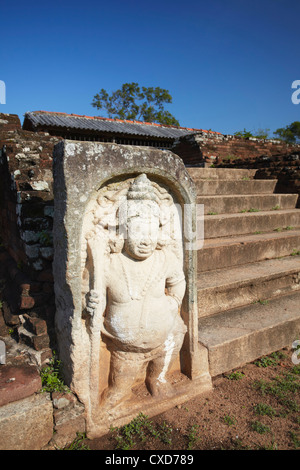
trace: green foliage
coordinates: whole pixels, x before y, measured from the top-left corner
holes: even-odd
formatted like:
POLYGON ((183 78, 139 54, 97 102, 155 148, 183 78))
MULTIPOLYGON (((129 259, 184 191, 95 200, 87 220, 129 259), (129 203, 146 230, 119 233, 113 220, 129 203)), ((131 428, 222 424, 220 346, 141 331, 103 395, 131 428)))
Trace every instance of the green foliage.
POLYGON ((253 302, 253 304, 255 304, 259 303, 261 305, 266 305, 270 302, 267 300, 263 300, 259 299, 259 300, 253 302))
POLYGON ((256 132, 255 135, 256 138, 263 139, 268 139, 269 137, 270 130, 269 128, 263 129, 259 128, 256 132))
POLYGON ((285 354, 280 351, 276 352, 271 353, 269 356, 267 356, 262 357, 255 362, 253 363, 259 367, 277 366, 281 359, 282 359, 286 356, 283 355, 285 354))
POLYGON ((86 437, 85 433, 77 433, 77 437, 75 438, 73 442, 66 447, 61 450, 90 450, 90 449, 84 442, 84 441, 86 438, 86 437))
POLYGON ((299 256, 300 254, 300 250, 297 250, 295 248, 291 254, 291 256, 299 256))
POLYGON ((224 376, 230 380, 232 380, 236 381, 241 379, 246 375, 243 372, 237 371, 226 375, 224 376))
POLYGON ((290 431, 290 436, 295 448, 297 449, 300 448, 300 438, 299 433, 296 433, 292 431, 290 431))
POLYGON ((276 411, 272 408, 272 406, 262 403, 260 403, 254 406, 254 412, 258 415, 264 416, 264 415, 272 417, 276 415, 276 411))
POLYGON ((232 426, 232 425, 236 424, 236 419, 233 417, 229 415, 225 415, 224 420, 224 421, 228 426, 232 426))
POLYGON ((253 363, 256 365, 256 366, 265 368, 271 366, 277 365, 277 361, 274 359, 270 357, 263 357, 253 363))
POLYGON ((251 423, 251 427, 252 429, 260 434, 263 434, 271 432, 270 428, 259 421, 254 421, 256 422, 251 423))
POLYGON ((91 104, 98 109, 106 109, 109 118, 117 118, 127 120, 142 120, 148 122, 153 122, 170 125, 175 125, 179 126, 179 123, 172 114, 164 109, 164 105, 172 102, 172 98, 168 90, 157 87, 140 87, 137 83, 133 82, 131 83, 124 83, 121 88, 113 92, 109 95, 106 90, 102 88, 99 93, 95 95, 91 104))
POLYGON ((39 233, 39 239, 40 243, 44 246, 52 246, 53 244, 53 236, 51 232, 45 231, 43 231, 39 233))
POLYGON ((233 134, 238 137, 247 138, 254 137, 254 136, 251 131, 247 131, 244 127, 243 131, 238 131, 233 134))
POLYGON ((299 143, 300 141, 300 121, 294 121, 294 122, 284 128, 279 128, 273 133, 276 135, 281 139, 286 142, 289 143, 299 143))
POLYGON ((195 444, 199 438, 198 434, 199 426, 195 424, 193 425, 192 425, 190 430, 188 434, 188 443, 187 450, 192 450, 195 444))
POLYGON ((42 389, 43 392, 53 392, 55 391, 60 392, 65 391, 63 392, 69 391, 68 387, 64 383, 61 372, 61 361, 57 359, 54 351, 53 356, 50 360, 48 366, 44 367, 41 371, 42 389))
POLYGON ((244 127, 243 131, 239 131, 234 133, 234 135, 239 137, 246 138, 252 138, 250 137, 261 139, 268 139, 269 137, 269 135, 270 129, 260 129, 260 128, 256 131, 247 131, 244 127))
POLYGON ((161 425, 154 425, 152 421, 149 420, 147 415, 140 413, 140 414, 129 423, 119 428, 117 427, 111 427, 110 430, 116 442, 116 449, 125 450, 132 449, 137 444, 137 440, 144 442, 150 437, 158 439, 165 444, 172 444, 172 434, 173 430, 171 426, 164 421, 161 425))
POLYGON ((293 398, 293 396, 299 393, 300 383, 299 377, 297 377, 297 369, 293 368, 291 373, 286 373, 281 377, 275 377, 272 381, 268 382, 261 380, 254 382, 253 387, 258 390, 264 395, 270 395, 276 398, 279 403, 284 406, 287 412, 299 412, 299 406, 293 398))

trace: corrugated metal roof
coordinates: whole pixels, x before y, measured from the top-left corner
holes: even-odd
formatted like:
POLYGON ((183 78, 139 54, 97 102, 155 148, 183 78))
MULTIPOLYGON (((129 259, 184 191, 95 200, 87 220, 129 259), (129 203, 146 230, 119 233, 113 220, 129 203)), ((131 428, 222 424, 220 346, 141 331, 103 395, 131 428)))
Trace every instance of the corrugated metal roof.
POLYGON ((26 112, 23 128, 27 127, 26 119, 30 122, 33 128, 46 130, 47 127, 52 128, 71 130, 72 129, 97 132, 103 132, 123 134, 146 136, 156 138, 165 138, 174 139, 185 135, 195 133, 201 129, 193 129, 171 126, 166 126, 154 123, 147 123, 136 121, 130 121, 96 117, 82 116, 69 114, 40 111, 26 112))

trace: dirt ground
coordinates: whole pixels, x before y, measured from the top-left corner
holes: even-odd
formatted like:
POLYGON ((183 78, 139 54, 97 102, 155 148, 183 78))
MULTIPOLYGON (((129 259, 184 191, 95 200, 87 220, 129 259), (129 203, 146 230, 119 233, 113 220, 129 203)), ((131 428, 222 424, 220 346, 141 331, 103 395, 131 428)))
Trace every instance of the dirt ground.
POLYGON ((300 448, 300 398, 299 394, 300 378, 300 365, 295 365, 295 360, 300 359, 300 351, 294 352, 294 362, 292 360, 293 350, 285 349, 240 368, 214 378, 212 391, 173 408, 151 419, 142 414, 126 426, 113 430, 102 438, 78 440, 78 447, 93 450, 119 450, 170 451, 179 450, 183 451, 208 450, 295 450, 300 448))

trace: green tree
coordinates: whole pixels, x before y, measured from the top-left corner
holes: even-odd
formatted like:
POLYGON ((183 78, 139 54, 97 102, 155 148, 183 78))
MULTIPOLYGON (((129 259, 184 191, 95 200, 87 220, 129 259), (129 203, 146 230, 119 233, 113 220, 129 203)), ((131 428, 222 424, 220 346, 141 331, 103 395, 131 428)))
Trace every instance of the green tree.
POLYGON ((300 121, 296 121, 288 125, 284 128, 279 128, 273 133, 276 135, 281 139, 288 143, 300 143, 300 121))
POLYGON ((235 132, 235 136, 243 137, 244 138, 248 138, 253 137, 261 139, 266 139, 269 137, 269 133, 270 129, 260 129, 260 128, 256 131, 247 131, 244 127, 244 130, 242 131, 235 132))
POLYGON ((251 131, 247 131, 244 127, 244 130, 242 131, 238 131, 233 134, 236 136, 245 138, 254 137, 254 136, 251 131))
POLYGON ((95 95, 91 104, 98 109, 106 109, 109 118, 115 118, 131 120, 142 120, 148 122, 153 122, 170 125, 179 125, 179 123, 173 115, 168 111, 164 109, 164 105, 172 102, 172 98, 168 90, 163 89, 159 87, 140 87, 137 82, 123 84, 121 88, 113 92, 109 95, 105 89, 101 89, 99 93, 95 95))

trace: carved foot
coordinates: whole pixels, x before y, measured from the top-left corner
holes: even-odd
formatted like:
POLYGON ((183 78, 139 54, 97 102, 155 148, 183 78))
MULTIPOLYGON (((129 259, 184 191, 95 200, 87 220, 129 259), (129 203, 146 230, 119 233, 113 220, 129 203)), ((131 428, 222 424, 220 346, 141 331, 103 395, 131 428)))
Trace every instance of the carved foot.
POLYGON ((174 395, 175 391, 173 387, 170 383, 166 382, 161 382, 157 380, 149 379, 147 381, 146 379, 146 384, 147 388, 151 395, 155 398, 161 398, 170 397, 174 395))
POLYGON ((109 388, 105 389, 101 396, 100 406, 102 410, 111 410, 116 408, 119 407, 132 398, 132 392, 121 394, 118 390, 118 392, 109 388))

